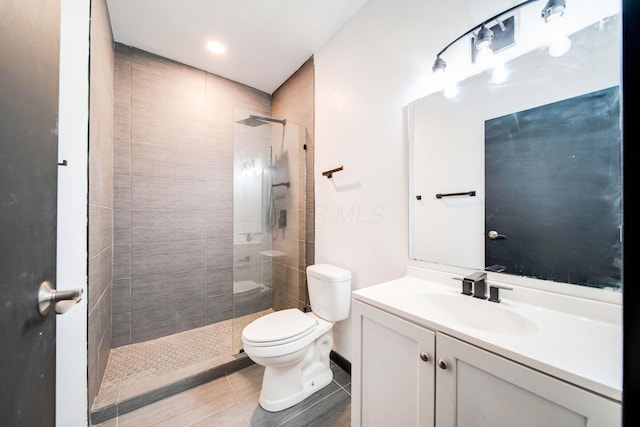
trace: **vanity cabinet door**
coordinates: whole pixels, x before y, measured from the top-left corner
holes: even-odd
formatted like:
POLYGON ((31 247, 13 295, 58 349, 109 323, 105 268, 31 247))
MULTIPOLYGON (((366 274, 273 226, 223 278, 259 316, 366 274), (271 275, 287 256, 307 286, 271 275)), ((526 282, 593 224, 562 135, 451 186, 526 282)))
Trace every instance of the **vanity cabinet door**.
POLYGON ((434 365, 435 333, 367 305, 354 300, 352 305, 354 342, 354 363, 352 363, 352 425, 365 427, 414 426, 434 426, 434 365))
POLYGON ((438 352, 436 372, 436 427, 465 426, 571 427, 575 426, 612 427, 621 425, 621 404, 592 393, 506 359, 438 332, 436 342, 438 352))

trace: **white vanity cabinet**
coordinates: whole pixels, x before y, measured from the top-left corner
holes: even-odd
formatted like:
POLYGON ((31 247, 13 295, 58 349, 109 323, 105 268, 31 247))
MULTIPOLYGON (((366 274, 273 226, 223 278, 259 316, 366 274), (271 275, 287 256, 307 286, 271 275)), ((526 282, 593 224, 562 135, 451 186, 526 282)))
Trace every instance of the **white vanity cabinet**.
POLYGON ((352 314, 354 323, 355 359, 352 363, 352 426, 385 427, 434 426, 434 389, 435 383, 434 358, 436 333, 357 301, 352 302, 352 314))
POLYGON ((569 427, 573 426, 612 427, 621 425, 621 404, 617 402, 555 378, 453 337, 418 325, 362 302, 353 299, 354 354, 352 364, 352 425, 365 427, 386 426, 408 427, 413 426, 468 426, 569 427))
POLYGON ((436 383, 436 426, 481 426, 560 427, 586 426, 593 427, 612 427, 621 425, 621 404, 608 399, 469 344, 437 332, 436 342, 437 354, 436 383))

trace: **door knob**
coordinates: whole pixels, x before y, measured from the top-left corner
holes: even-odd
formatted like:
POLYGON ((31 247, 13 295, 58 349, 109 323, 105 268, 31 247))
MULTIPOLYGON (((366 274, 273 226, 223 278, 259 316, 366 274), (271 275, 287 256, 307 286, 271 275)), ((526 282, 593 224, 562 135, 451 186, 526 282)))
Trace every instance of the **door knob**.
POLYGON ((488 232, 488 236, 491 240, 495 240, 506 239, 506 236, 497 232, 498 231, 492 230, 488 232))
POLYGON ((429 355, 425 352, 421 352, 420 355, 421 360, 427 362, 429 361, 429 355))
POLYGON ((437 363, 438 363, 438 366, 442 369, 447 369, 447 364, 443 359, 439 359, 437 363))
POLYGON ((38 293, 38 308, 41 315, 47 315, 53 305, 56 314, 62 314, 66 312, 79 302, 83 293, 83 289, 79 288, 59 291, 54 289, 52 283, 48 281, 45 281, 41 283, 38 293))

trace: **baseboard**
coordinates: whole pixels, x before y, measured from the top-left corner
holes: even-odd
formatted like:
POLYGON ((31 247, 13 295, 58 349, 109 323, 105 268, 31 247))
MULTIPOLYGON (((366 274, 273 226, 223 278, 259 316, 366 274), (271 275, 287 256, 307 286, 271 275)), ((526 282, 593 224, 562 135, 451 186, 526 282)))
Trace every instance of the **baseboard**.
POLYGON ((330 353, 330 358, 333 362, 350 375, 351 375, 351 364, 349 360, 348 360, 338 353, 332 350, 330 353))
POLYGON ((91 424, 94 425, 100 424, 150 404, 187 390, 209 382, 254 364, 254 362, 244 353, 240 353, 234 360, 172 383, 130 398, 96 410, 91 413, 91 424))

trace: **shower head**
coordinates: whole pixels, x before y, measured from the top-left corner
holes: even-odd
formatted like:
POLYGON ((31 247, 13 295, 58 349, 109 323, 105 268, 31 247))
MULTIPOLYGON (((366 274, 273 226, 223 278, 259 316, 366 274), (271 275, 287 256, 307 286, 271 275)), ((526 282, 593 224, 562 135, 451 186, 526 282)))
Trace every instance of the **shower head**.
POLYGON ((248 118, 235 122, 237 123, 253 127, 261 126, 270 122, 279 123, 286 126, 286 119, 281 120, 266 116, 250 115, 248 118))
POLYGON ((254 127, 260 126, 269 123, 265 121, 264 121, 251 117, 245 119, 237 121, 235 122, 240 124, 249 126, 254 127))

